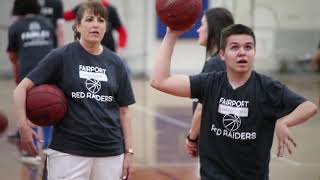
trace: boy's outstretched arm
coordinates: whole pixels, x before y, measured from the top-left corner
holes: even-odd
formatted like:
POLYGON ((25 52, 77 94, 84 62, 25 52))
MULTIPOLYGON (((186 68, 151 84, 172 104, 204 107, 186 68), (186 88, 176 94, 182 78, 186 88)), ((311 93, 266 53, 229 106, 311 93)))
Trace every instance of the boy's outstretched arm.
POLYGON ((290 133, 289 128, 290 127, 298 125, 312 118, 317 112, 317 106, 313 103, 309 101, 305 101, 294 109, 291 113, 279 119, 276 124, 276 133, 278 141, 278 146, 277 155, 278 157, 282 157, 286 148, 291 155, 292 151, 292 146, 289 144, 293 144, 293 146, 297 146, 296 145, 290 133))
POLYGON ((188 75, 174 75, 170 74, 170 69, 171 59, 176 41, 179 36, 184 32, 171 30, 168 27, 166 34, 162 42, 158 56, 154 65, 151 77, 151 86, 156 89, 169 94, 176 95, 174 96, 190 97, 191 92, 190 87, 190 83, 188 75))
POLYGON ((289 114, 283 118, 280 119, 282 119, 281 122, 285 124, 289 127, 295 126, 300 124, 308 120, 312 117, 317 113, 317 106, 313 103, 309 101, 305 101, 299 105, 289 114))

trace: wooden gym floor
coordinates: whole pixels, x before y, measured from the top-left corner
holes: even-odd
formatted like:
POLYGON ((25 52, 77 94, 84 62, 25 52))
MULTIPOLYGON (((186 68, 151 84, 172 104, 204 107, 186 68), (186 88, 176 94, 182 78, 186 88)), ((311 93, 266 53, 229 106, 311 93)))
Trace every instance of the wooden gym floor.
MULTIPOLYGON (((191 115, 191 100, 186 98, 180 98, 164 94, 156 91, 150 87, 147 80, 136 79, 132 81, 137 103, 131 107, 133 118, 133 128, 135 156, 135 170, 132 180, 194 180, 198 179, 198 166, 197 159, 192 159, 184 153, 184 146, 185 136, 190 127, 191 115)), ((270 180, 320 180, 320 150, 319 131, 320 127, 319 114, 312 121, 297 127, 292 128, 291 130, 298 145, 292 156, 287 155, 280 159, 275 157, 276 144, 272 149, 272 157, 270 165, 270 180)), ((9 127, 7 131, 0 136, 0 168, 1 180, 35 180, 40 179, 42 166, 36 167, 25 165, 20 162, 20 155, 16 145, 7 141, 7 134, 15 129, 16 119, 13 106, 12 93, 14 86, 13 80, 0 80, 0 111, 5 112, 9 119, 9 127)), ((320 94, 320 76, 316 74, 309 74, 305 75, 288 75, 274 76, 279 79, 297 92, 303 95, 314 102, 320 94)))

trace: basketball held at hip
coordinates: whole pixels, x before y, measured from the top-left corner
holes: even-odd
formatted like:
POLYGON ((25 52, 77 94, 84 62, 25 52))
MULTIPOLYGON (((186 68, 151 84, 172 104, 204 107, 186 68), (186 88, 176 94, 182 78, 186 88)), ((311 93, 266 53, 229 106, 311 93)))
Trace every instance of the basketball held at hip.
POLYGON ((42 126, 49 126, 54 125, 58 123, 63 119, 65 114, 67 111, 67 103, 66 98, 64 94, 58 87, 54 85, 45 84, 34 87, 27 92, 26 103, 26 110, 27 116, 31 122, 37 125, 42 126))

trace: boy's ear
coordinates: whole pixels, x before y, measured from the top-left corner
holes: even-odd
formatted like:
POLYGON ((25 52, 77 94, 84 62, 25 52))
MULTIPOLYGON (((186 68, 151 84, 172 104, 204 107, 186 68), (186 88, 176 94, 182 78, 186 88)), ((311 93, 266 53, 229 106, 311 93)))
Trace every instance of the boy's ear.
POLYGON ((225 55, 224 50, 220 50, 219 53, 219 57, 220 55, 221 60, 225 61, 225 55))

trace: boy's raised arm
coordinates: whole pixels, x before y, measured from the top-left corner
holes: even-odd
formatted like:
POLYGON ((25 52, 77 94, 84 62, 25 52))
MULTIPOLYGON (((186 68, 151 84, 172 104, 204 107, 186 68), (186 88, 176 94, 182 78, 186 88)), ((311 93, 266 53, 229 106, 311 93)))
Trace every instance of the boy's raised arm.
POLYGON ((167 28, 167 31, 162 43, 160 49, 158 56, 154 65, 151 77, 151 86, 156 89, 163 92, 177 96, 190 97, 191 94, 189 77, 186 75, 174 75, 170 74, 170 69, 171 59, 176 41, 179 36, 184 32, 180 31, 174 31, 167 28))

